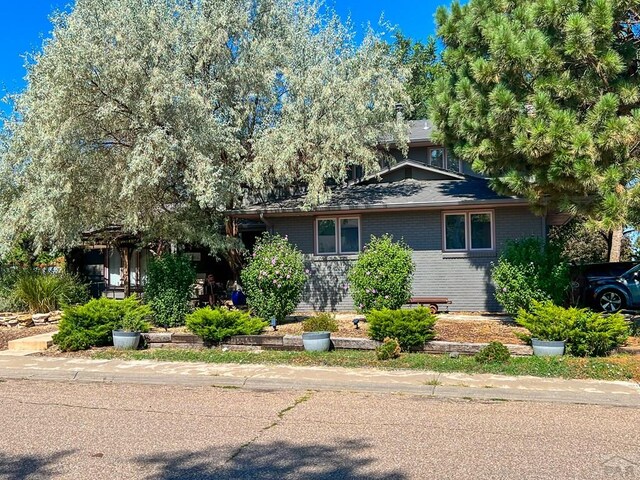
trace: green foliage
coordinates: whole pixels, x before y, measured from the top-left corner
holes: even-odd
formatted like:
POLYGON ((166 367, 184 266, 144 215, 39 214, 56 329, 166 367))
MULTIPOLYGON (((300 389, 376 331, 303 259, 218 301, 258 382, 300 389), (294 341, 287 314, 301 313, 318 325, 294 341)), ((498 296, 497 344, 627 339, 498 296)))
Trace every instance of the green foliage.
POLYGON ((403 310, 394 310, 386 309, 369 311, 366 315, 366 320, 369 325, 369 335, 373 340, 384 341, 387 337, 396 339, 403 350, 419 349, 428 341, 435 337, 434 326, 437 319, 428 308, 421 307, 403 310))
POLYGON ((165 254, 151 260, 148 266, 144 297, 146 302, 150 304, 153 311, 153 320, 156 325, 166 328, 184 325, 186 316, 191 310, 189 302, 191 298, 196 277, 196 272, 189 257, 178 254, 165 254))
POLYGON ((336 332, 339 330, 339 326, 336 320, 335 315, 325 312, 316 315, 308 318, 304 320, 302 326, 304 332, 317 332, 321 331, 336 332))
MULTIPOLYGON (((561 248, 562 257, 572 264, 584 264, 608 262, 609 258, 609 235, 605 232, 598 229, 583 217, 576 217, 564 225, 551 227, 548 236, 550 242, 561 248)), ((622 238, 620 261, 631 261, 634 251, 632 243, 629 237, 625 236, 622 238)))
POLYGON ((412 260, 412 250, 402 241, 394 242, 392 235, 386 234, 380 237, 373 236, 348 272, 349 289, 357 310, 361 312, 367 312, 374 309, 398 309, 409 300, 411 295, 412 281, 415 266, 412 260))
POLYGON ((141 304, 136 297, 132 296, 123 300, 119 300, 103 298, 93 299, 84 305, 65 308, 59 327, 59 332, 53 336, 53 342, 63 351, 72 351, 83 350, 95 346, 105 346, 112 343, 112 330, 120 329, 127 325, 142 327, 140 331, 145 331, 144 319, 149 316, 151 312, 148 306, 141 304))
POLYGON ((88 287, 75 276, 65 273, 50 273, 37 270, 23 271, 18 274, 14 289, 15 298, 25 304, 31 313, 45 313, 59 309, 66 305, 72 305, 84 302, 88 299, 88 287))
POLYGON ((436 39, 430 36, 425 43, 407 38, 400 32, 396 32, 392 46, 392 53, 399 64, 407 68, 410 73, 405 87, 411 99, 413 110, 409 112, 404 112, 404 117, 408 119, 425 119, 429 117, 429 107, 428 103, 433 94, 433 85, 435 81, 442 72, 442 67, 438 60, 436 39))
POLYGON ((220 211, 239 207, 244 199, 305 185, 308 203, 318 203, 330 194, 326 179, 344 179, 348 164, 362 165, 370 173, 378 168, 380 132, 390 135, 398 146, 406 146, 406 125, 395 114, 395 103, 410 104, 403 85, 408 72, 397 64, 380 33, 368 28, 361 36, 350 23, 342 22, 329 6, 310 0, 200 0, 196 1, 82 0, 52 16, 53 32, 30 58, 25 90, 14 98, 16 111, 4 122, 10 138, 6 163, 0 154, 0 238, 12 238, 24 228, 34 232, 37 247, 49 241, 72 246, 88 228, 99 230, 117 222, 125 233, 143 232, 151 238, 219 245, 227 238, 222 233, 220 211))
POLYGON ((238 310, 230 310, 223 308, 212 309, 208 306, 197 310, 187 316, 186 325, 188 330, 201 337, 207 342, 215 343, 219 343, 234 335, 252 335, 259 334, 269 324, 258 317, 252 317, 249 313, 238 310))
POLYGON ((533 301, 551 300, 557 304, 565 303, 570 285, 569 266, 562 256, 560 247, 553 244, 543 243, 539 238, 528 238, 520 240, 509 242, 501 254, 497 264, 492 267, 492 279, 496 286, 496 299, 509 314, 516 314, 520 308, 530 309, 533 301))
POLYGON ((437 33, 442 44, 443 74, 436 82, 431 112, 441 141, 453 149, 457 157, 470 163, 475 170, 493 179, 493 186, 501 193, 518 195, 527 199, 538 209, 557 209, 586 214, 608 232, 637 220, 640 185, 637 168, 640 152, 637 148, 640 90, 635 44, 640 40, 640 29, 622 26, 636 25, 636 0, 575 2, 513 0, 471 0, 463 4, 455 0, 449 9, 440 6, 436 16, 437 33))
POLYGON ((385 338, 383 344, 376 348, 376 358, 382 361, 397 358, 400 356, 401 350, 399 342, 395 339, 389 338, 385 338))
POLYGON ((630 332, 629 325, 621 314, 606 315, 585 309, 559 307, 550 302, 537 302, 533 301, 531 312, 521 310, 516 319, 517 323, 530 331, 532 337, 542 340, 558 341, 562 340, 566 341, 567 351, 573 355, 580 356, 596 356, 605 355, 618 346, 625 342, 630 332))
POLYGON ((288 242, 288 238, 266 233, 261 237, 257 239, 252 256, 248 256, 248 264, 243 270, 241 274, 242 283, 249 307, 261 317, 267 319, 275 318, 279 322, 283 322, 286 316, 294 311, 299 302, 306 279, 302 253, 294 246, 288 242))
POLYGON ((507 347, 500 342, 492 341, 478 352, 474 357, 478 363, 503 363, 508 361, 511 355, 507 347))
POLYGON ((15 287, 18 277, 18 271, 14 268, 0 267, 0 312, 13 312, 22 311, 28 308, 26 304, 16 296, 15 287))

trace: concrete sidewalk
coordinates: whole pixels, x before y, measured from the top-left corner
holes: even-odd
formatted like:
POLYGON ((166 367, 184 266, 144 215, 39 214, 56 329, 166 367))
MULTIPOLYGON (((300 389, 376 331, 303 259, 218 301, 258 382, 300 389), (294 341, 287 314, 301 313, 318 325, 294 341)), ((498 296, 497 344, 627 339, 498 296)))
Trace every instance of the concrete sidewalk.
POLYGON ((53 357, 6 356, 0 356, 0 379, 30 379, 60 381, 231 387, 266 390, 323 390, 414 394, 448 398, 550 402, 640 407, 640 385, 633 382, 614 382, 590 380, 569 380, 532 377, 512 377, 486 374, 476 375, 399 370, 353 369, 334 367, 298 367, 279 365, 251 365, 110 360, 99 360, 53 357))

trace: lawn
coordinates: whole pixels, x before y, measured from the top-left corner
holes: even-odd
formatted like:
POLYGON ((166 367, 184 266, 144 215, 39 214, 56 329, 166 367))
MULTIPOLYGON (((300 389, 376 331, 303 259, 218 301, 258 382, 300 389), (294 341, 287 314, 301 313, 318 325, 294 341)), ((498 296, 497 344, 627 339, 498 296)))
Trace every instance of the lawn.
POLYGON ((219 363, 254 364, 278 364, 298 366, 328 366, 353 368, 366 367, 372 368, 422 370, 442 372, 484 373, 508 375, 527 375, 541 377, 557 377, 571 379, 629 380, 640 381, 640 357, 636 356, 619 355, 599 358, 553 357, 512 357, 508 362, 502 363, 480 364, 472 357, 451 358, 447 355, 433 355, 418 353, 403 354, 398 359, 383 361, 377 360, 374 351, 335 351, 322 353, 297 351, 251 351, 247 352, 225 351, 218 348, 212 349, 173 349, 168 348, 134 351, 120 351, 112 349, 93 350, 91 357, 97 359, 111 359, 144 360, 219 363))

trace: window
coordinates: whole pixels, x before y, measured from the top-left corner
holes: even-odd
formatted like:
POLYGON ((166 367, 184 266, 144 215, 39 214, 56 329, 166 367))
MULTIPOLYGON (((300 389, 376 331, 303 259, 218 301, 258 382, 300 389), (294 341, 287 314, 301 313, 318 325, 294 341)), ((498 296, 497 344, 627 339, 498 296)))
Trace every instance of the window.
POLYGON ((488 213, 469 213, 470 221, 471 250, 486 249, 492 249, 491 215, 488 213))
POLYGON ((445 214, 445 250, 466 250, 466 245, 465 214, 445 214))
POLYGON ((317 250, 319 254, 337 253, 336 246, 336 219, 322 219, 317 221, 317 250))
POLYGON ((443 238, 444 246, 443 250, 449 252, 457 252, 490 250, 494 250, 493 216, 493 212, 488 212, 459 212, 445 213, 443 216, 443 238))
POLYGON ((447 169, 454 172, 460 172, 461 170, 460 166, 461 167, 459 159, 456 158, 451 150, 447 150, 446 153, 446 157, 447 169))
POLYGON ((444 168, 444 148, 433 148, 429 150, 429 165, 434 166, 440 168, 444 168))
POLYGON ((354 254, 359 252, 360 248, 360 237, 359 218, 355 217, 340 217, 336 218, 324 218, 316 220, 316 250, 319 255, 336 254, 354 254))

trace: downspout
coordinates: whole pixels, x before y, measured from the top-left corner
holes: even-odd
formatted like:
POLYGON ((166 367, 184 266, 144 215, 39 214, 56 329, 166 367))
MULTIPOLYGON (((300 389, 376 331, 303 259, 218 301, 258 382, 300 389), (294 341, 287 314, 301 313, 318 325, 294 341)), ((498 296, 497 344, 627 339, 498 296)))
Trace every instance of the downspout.
POLYGON ((272 224, 265 218, 264 213, 265 212, 260 212, 259 215, 260 220, 264 223, 267 228, 268 232, 272 234, 274 233, 273 224, 272 224))

